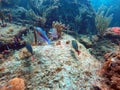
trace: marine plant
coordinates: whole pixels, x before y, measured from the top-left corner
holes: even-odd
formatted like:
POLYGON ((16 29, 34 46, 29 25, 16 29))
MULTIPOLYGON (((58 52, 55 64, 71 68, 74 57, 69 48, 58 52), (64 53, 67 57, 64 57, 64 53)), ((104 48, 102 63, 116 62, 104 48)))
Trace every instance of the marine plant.
POLYGON ((104 31, 107 29, 111 22, 113 18, 113 14, 109 14, 110 11, 112 7, 109 7, 106 11, 105 8, 102 4, 101 8, 100 6, 96 13, 95 22, 98 35, 103 35, 104 31))

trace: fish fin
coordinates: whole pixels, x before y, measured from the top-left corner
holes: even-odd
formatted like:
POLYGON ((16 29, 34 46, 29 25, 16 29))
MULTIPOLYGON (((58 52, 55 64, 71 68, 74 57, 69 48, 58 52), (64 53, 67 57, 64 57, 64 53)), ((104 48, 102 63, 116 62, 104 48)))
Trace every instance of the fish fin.
POLYGON ((50 46, 51 41, 49 38, 47 41, 47 42, 50 46))

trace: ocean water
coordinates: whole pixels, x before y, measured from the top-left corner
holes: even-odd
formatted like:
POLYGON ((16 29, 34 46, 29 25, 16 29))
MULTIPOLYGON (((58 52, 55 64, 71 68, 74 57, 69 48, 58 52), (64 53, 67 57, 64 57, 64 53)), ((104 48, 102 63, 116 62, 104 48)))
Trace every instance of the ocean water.
MULTIPOLYGON (((119 86, 120 85, 109 80, 115 80, 111 77, 106 79, 98 74, 100 73, 105 74, 107 73, 100 72, 102 66, 105 72, 104 64, 107 61, 111 60, 111 62, 115 60, 119 60, 120 46, 120 17, 119 19, 120 11, 120 0, 0 0, 0 90, 103 90, 103 84, 100 83, 103 79, 105 89, 112 90, 120 90, 119 86), (108 83, 112 83, 108 85, 105 82, 108 81, 108 83), (115 88, 111 85, 115 84, 115 88), (113 58, 115 54, 116 58, 113 58)), ((113 71, 109 72, 106 69, 106 72, 110 73, 113 71)), ((110 63, 111 67, 108 68, 112 67, 112 63, 110 63)))

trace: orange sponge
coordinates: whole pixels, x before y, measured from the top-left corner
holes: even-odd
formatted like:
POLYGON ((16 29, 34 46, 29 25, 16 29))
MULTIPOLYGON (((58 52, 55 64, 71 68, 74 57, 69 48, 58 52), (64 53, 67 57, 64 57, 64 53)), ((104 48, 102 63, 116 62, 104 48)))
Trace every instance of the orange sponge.
POLYGON ((24 90, 25 88, 25 84, 23 79, 19 78, 15 78, 11 80, 10 79, 9 83, 11 86, 12 87, 8 90, 24 90))
POLYGON ((15 79, 11 79, 8 83, 8 84, 3 86, 0 90, 25 90, 25 83, 23 79, 19 78, 13 78, 15 79))

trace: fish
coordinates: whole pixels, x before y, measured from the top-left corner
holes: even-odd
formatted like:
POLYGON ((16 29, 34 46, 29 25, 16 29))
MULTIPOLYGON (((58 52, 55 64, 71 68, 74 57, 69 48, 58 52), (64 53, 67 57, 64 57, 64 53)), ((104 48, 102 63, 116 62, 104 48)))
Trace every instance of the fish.
POLYGON ((38 35, 42 37, 46 42, 48 42, 49 45, 51 42, 46 33, 42 28, 38 27, 36 27, 36 29, 34 30, 36 30, 38 35))
POLYGON ((81 51, 78 50, 78 45, 76 41, 77 40, 72 40, 72 46, 79 56, 80 55, 81 51))
POLYGON ((50 33, 53 38, 57 39, 58 37, 57 31, 56 28, 51 28, 49 33, 50 33))
POLYGON ((32 56, 32 60, 36 60, 35 59, 32 46, 31 45, 29 42, 26 42, 25 45, 26 49, 30 52, 32 56))

